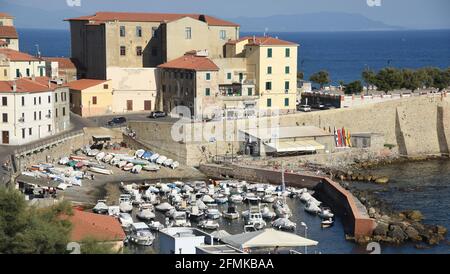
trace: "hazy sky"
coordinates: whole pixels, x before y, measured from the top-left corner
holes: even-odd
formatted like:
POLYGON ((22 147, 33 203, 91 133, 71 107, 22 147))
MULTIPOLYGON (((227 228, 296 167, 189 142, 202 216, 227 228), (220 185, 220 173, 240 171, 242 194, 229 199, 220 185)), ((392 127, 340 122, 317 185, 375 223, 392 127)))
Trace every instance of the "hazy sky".
POLYGON ((284 14, 297 14, 328 11, 335 12, 344 12, 361 14, 371 19, 381 21, 389 25, 400 26, 410 28, 450 28, 449 12, 450 8, 450 0, 277 0, 148 0, 21 0, 0 0, 0 7, 9 3, 26 6, 32 6, 49 11, 58 11, 63 12, 68 9, 76 9, 79 13, 88 14, 97 11, 138 11, 161 12, 189 12, 206 13, 226 18, 233 18, 241 16, 252 17, 259 17, 284 14), (67 1, 71 2, 81 1, 81 7, 68 7, 67 1), (367 2, 376 2, 381 1, 381 6, 370 7, 367 2))

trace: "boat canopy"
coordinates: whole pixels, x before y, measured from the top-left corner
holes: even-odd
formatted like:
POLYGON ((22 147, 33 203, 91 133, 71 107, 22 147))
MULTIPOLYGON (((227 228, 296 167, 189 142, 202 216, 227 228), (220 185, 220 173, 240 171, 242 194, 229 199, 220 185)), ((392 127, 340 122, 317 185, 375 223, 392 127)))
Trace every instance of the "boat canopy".
POLYGON ((221 241, 227 244, 240 248, 264 248, 287 247, 312 246, 316 246, 319 242, 312 240, 299 236, 295 234, 276 230, 271 228, 252 232, 244 233, 228 236, 221 239, 221 241))
POLYGON ((296 141, 290 141, 276 142, 266 143, 264 144, 268 147, 267 151, 270 152, 275 152, 279 153, 284 152, 313 152, 319 150, 324 150, 325 146, 313 140, 300 140, 296 141))
POLYGON ((111 141, 112 137, 111 139, 111 136, 92 136, 93 141, 96 142, 104 142, 111 141))

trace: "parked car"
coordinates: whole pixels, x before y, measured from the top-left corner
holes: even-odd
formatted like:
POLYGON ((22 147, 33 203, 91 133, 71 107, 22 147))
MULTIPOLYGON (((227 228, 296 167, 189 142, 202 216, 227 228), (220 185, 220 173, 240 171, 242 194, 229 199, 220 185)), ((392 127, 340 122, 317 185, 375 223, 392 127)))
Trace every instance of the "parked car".
POLYGON ((166 113, 162 111, 152 111, 149 116, 149 118, 159 118, 166 117, 166 113))
POLYGON ((308 105, 300 105, 298 108, 299 111, 308 112, 312 111, 311 110, 311 107, 308 105))
POLYGON ((125 121, 127 121, 125 117, 116 117, 111 120, 107 122, 108 126, 113 126, 123 124, 127 122, 125 121))

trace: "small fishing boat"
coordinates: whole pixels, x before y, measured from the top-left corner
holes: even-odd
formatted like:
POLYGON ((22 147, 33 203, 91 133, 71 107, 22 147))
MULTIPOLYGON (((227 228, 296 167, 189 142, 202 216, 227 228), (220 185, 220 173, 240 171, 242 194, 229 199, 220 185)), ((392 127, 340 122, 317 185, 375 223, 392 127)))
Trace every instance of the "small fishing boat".
POLYGON ((114 173, 112 172, 114 171, 101 168, 95 167, 91 167, 88 169, 92 172, 105 175, 111 175, 114 173))
POLYGON ((194 221, 198 221, 204 218, 205 215, 204 214, 199 208, 198 206, 192 206, 191 208, 187 210, 187 214, 190 220, 194 221))
POLYGON ((145 153, 145 150, 141 149, 137 150, 135 153, 135 157, 138 158, 142 158, 145 153))
POLYGON ((323 219, 329 219, 334 217, 334 215, 331 210, 331 209, 326 207, 322 207, 320 211, 319 213, 318 211, 318 216, 322 218, 323 219))
POLYGON ((234 219, 238 219, 240 215, 239 214, 234 206, 229 206, 227 209, 227 211, 222 213, 223 217, 227 219, 233 220, 234 219))
POLYGON ((121 161, 119 158, 114 157, 109 163, 110 165, 114 166, 118 166, 121 161))
POLYGON ((234 194, 229 197, 229 201, 233 203, 242 203, 244 198, 240 195, 238 194, 234 194))
POLYGON ((125 171, 131 171, 133 169, 134 165, 135 164, 129 163, 127 164, 123 167, 124 172, 125 171))
POLYGON ((126 166, 128 162, 123 160, 121 160, 117 165, 117 167, 121 169, 126 166))
POLYGON ((71 160, 67 157, 65 157, 61 158, 58 162, 58 164, 63 165, 67 165, 70 161, 71 160))
POLYGON ((150 159, 153 154, 151 151, 146 151, 142 156, 141 158, 145 160, 150 160, 150 159))
POLYGON ((87 155, 91 157, 95 157, 96 155, 100 153, 100 151, 96 149, 91 149, 93 150, 88 151, 87 155))
POLYGON ((106 153, 104 152, 99 152, 95 157, 95 158, 97 161, 101 161, 106 155, 106 153))
POLYGON ((208 209, 205 211, 207 218, 212 219, 219 219, 221 216, 221 214, 216 204, 210 204, 209 206, 208 204, 208 209))
POLYGON ((92 210, 95 213, 100 214, 104 214, 108 213, 109 208, 106 203, 106 200, 98 200, 97 203, 92 210))
POLYGON ((261 198, 257 196, 253 193, 247 193, 244 198, 245 201, 249 203, 257 203, 261 201, 261 198))
POLYGON ((161 156, 157 153, 156 153, 152 155, 149 160, 151 161, 149 162, 156 162, 156 160, 161 156))
POLYGON ((203 220, 199 222, 198 226, 201 228, 210 230, 214 230, 219 228, 221 226, 216 221, 210 220, 203 220))
POLYGON ((213 203, 215 202, 215 198, 214 200, 211 196, 207 195, 205 195, 202 197, 202 201, 207 204, 209 203, 213 203))
POLYGON ((220 195, 217 195, 214 199, 217 204, 224 204, 228 202, 228 198, 227 196, 223 194, 218 194, 220 195))
POLYGON ((308 202, 304 209, 307 212, 312 214, 316 214, 322 210, 314 203, 312 203, 308 202))
POLYGON ((266 195, 262 198, 262 202, 267 203, 271 203, 275 202, 275 197, 271 195, 266 195))
POLYGON ((142 220, 143 220, 147 221, 155 218, 155 213, 150 209, 141 209, 136 215, 136 217, 142 220))
POLYGON ((250 211, 248 217, 246 224, 247 225, 255 226, 253 227, 258 230, 262 229, 266 226, 266 222, 263 220, 261 212, 257 211, 250 211))
POLYGON ((163 162, 163 166, 168 167, 170 167, 173 163, 174 162, 173 159, 168 159, 163 162))
POLYGON ((152 163, 149 164, 144 166, 143 169, 147 171, 157 171, 161 168, 156 164, 152 163))
POLYGON ((273 207, 276 214, 279 218, 288 218, 292 216, 292 213, 289 207, 286 202, 281 200, 277 200, 273 207))
POLYGON ((321 225, 322 228, 327 228, 333 226, 334 222, 332 218, 328 218, 330 219, 322 220, 321 225))
POLYGON ((272 222, 272 226, 281 230, 295 230, 296 228, 296 223, 291 221, 287 218, 279 218, 272 222))
POLYGON ((127 194, 121 194, 119 200, 119 205, 120 211, 124 213, 128 213, 132 211, 133 209, 133 207, 131 201, 131 195, 127 194))
POLYGON ((175 169, 179 167, 180 165, 178 161, 175 161, 169 166, 173 169, 175 169))
POLYGON ((177 211, 173 216, 173 221, 172 225, 176 227, 190 227, 191 225, 192 224, 188 221, 187 214, 188 213, 184 212, 177 211))
POLYGON ((165 212, 175 208, 173 206, 166 202, 160 204, 155 207, 156 209, 156 210, 165 212))
POLYGON ((272 211, 270 211, 269 207, 265 206, 262 210, 261 213, 263 218, 267 220, 271 220, 275 218, 276 217, 276 213, 272 211))
POLYGON ((140 165, 137 165, 132 168, 131 172, 135 174, 139 174, 142 170, 144 168, 140 165))
POLYGON ((153 235, 150 231, 150 229, 145 223, 141 222, 137 223, 135 223, 131 224, 130 229, 131 229, 129 239, 132 243, 134 243, 138 245, 148 246, 152 245, 153 242, 155 237, 153 235))
POLYGON ((136 165, 146 166, 146 165, 150 164, 150 162, 146 160, 138 159, 131 159, 129 160, 128 161, 128 162, 133 164, 136 165))
POLYGON ((151 221, 148 225, 148 226, 151 230, 158 231, 162 229, 164 229, 164 225, 158 221, 151 221))
POLYGON ((165 160, 166 162, 167 158, 166 156, 160 156, 156 161, 157 164, 162 165, 164 162, 165 160))
POLYGON ((105 156, 102 160, 102 161, 106 163, 110 163, 110 162, 114 157, 114 155, 113 154, 109 154, 105 156))
POLYGON ((305 203, 309 201, 312 197, 313 198, 311 194, 308 192, 303 192, 300 196, 300 198, 299 196, 300 201, 305 203))
POLYGON ((119 216, 119 221, 124 229, 128 229, 129 227, 133 222, 132 216, 128 213, 120 213, 119 216))

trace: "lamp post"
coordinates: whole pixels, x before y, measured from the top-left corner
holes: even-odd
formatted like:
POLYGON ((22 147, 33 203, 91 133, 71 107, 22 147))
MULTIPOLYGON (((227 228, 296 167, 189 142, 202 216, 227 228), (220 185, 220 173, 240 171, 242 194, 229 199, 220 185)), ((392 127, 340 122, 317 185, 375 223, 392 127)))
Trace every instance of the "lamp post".
MULTIPOLYGON (((307 234, 308 226, 303 222, 301 222, 301 227, 302 225, 305 229, 305 238, 307 238, 307 234)), ((305 244, 305 254, 307 254, 307 247, 305 244)))

